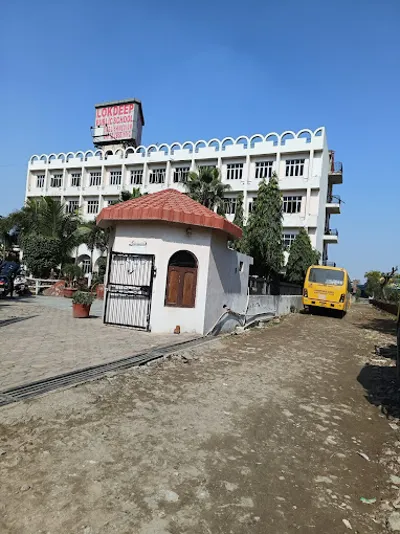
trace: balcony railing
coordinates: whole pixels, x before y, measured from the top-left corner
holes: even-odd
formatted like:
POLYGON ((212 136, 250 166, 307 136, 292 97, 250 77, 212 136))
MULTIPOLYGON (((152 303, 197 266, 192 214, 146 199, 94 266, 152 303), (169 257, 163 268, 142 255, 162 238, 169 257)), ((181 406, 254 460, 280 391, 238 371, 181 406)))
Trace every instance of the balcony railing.
POLYGON ((336 204, 341 204, 342 202, 341 197, 337 195, 328 194, 327 198, 327 202, 329 203, 336 204))
POLYGON ((338 230, 336 229, 325 228, 325 235, 339 236, 338 235, 338 230))
POLYGON ((343 166, 342 162, 331 162, 331 166, 330 171, 332 173, 343 173, 343 166))

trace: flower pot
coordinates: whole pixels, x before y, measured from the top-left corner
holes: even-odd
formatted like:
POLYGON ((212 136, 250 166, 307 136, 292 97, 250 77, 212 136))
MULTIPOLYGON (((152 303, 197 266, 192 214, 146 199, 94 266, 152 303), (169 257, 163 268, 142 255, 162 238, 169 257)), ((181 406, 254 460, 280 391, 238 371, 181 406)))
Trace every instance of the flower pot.
POLYGON ((89 317, 91 305, 85 304, 72 303, 73 311, 73 317, 76 318, 87 318, 89 317))
POLYGON ((65 298, 72 298, 74 294, 77 290, 77 288, 69 287, 65 287, 63 293, 65 298))
POLYGON ((98 299, 102 300, 104 297, 104 284, 99 284, 96 288, 96 293, 97 299, 98 299))

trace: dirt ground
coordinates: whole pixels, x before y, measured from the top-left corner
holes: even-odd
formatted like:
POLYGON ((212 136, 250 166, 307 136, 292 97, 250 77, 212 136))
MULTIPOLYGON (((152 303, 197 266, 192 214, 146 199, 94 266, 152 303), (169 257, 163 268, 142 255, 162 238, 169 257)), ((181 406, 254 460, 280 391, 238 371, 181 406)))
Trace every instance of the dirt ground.
POLYGON ((286 534, 303 533, 334 534, 351 532, 382 534, 390 526, 395 532, 400 481, 400 442, 397 424, 397 394, 391 348, 394 342, 394 320, 366 305, 356 305, 346 319, 295 314, 278 323, 215 341, 160 362, 1 409, 0 414, 0 533, 5 534, 185 534, 286 534), (388 347, 379 358, 373 355, 375 345, 388 347), (359 498, 377 499, 368 505, 359 498))

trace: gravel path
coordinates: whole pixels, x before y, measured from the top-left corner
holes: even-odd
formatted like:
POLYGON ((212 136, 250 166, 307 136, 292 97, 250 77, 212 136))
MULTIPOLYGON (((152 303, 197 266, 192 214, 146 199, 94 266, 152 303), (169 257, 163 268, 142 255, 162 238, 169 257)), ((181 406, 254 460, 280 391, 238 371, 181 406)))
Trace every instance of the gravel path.
MULTIPOLYGON (((75 534, 287 534, 302 533, 333 534, 352 532, 383 534, 388 519, 396 528, 396 510, 392 505, 400 486, 400 449, 396 418, 388 418, 377 407, 377 373, 385 372, 391 385, 393 369, 390 357, 373 357, 374 344, 389 345, 393 342, 393 320, 366 306, 358 305, 344 320, 323 316, 292 315, 278 324, 222 339, 164 361, 2 409, 0 431, 0 532, 6 534, 70 533, 75 534), (360 498, 377 499, 372 504, 361 503, 360 498)), ((381 391, 387 406, 393 412, 394 405, 381 391)))

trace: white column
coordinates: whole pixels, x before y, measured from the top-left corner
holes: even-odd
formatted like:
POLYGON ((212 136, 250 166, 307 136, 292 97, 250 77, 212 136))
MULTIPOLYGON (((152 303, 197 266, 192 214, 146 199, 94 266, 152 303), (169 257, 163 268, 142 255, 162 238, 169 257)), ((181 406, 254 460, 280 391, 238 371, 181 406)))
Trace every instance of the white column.
POLYGON ((171 163, 171 159, 168 159, 166 163, 166 168, 165 185, 164 183, 165 188, 167 188, 171 187, 172 180, 171 169, 172 168, 171 163))

